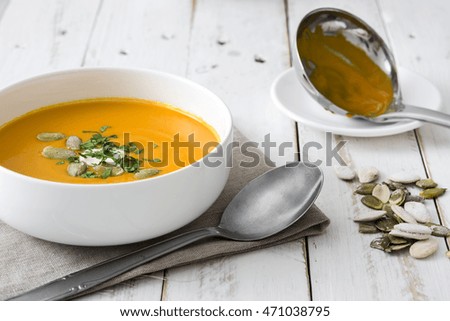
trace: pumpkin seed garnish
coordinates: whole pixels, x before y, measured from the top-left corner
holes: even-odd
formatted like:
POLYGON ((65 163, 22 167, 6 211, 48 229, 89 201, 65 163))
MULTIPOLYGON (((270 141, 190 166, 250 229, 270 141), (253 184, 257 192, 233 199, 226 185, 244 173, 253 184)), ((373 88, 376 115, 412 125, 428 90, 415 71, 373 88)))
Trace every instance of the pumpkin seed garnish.
POLYGON ((60 140, 65 138, 65 136, 63 133, 55 132, 43 132, 45 133, 40 133, 35 137, 40 141, 47 142, 60 140))
MULTIPOLYGON (((46 158, 62 160, 55 164, 62 165, 67 160, 69 164, 67 171, 70 176, 86 178, 100 178, 105 179, 109 177, 122 175, 124 172, 137 174, 134 176, 139 179, 150 177, 156 175, 162 171, 158 169, 141 169, 144 161, 155 163, 162 163, 161 159, 155 158, 150 160, 134 156, 142 154, 144 150, 140 148, 140 144, 132 141, 121 146, 112 140, 119 137, 116 135, 104 135, 104 132, 112 127, 108 125, 104 125, 97 130, 83 130, 83 133, 92 133, 91 138, 83 142, 80 137, 72 135, 67 138, 66 143, 66 148, 59 148, 47 145, 41 153, 46 158)), ((51 141, 65 138, 65 135, 61 133, 42 133, 37 136, 38 140, 47 141, 51 141)), ((158 146, 154 144, 155 149, 158 146)))
POLYGON ((67 171, 69 175, 75 177, 80 176, 86 172, 87 170, 87 166, 84 162, 80 162, 78 163, 70 163, 67 168, 67 171))
POLYGON ((144 169, 135 173, 134 176, 137 179, 144 179, 159 174, 160 170, 154 169, 144 169))
POLYGON ((70 158, 71 157, 75 157, 77 156, 75 152, 68 150, 64 148, 58 148, 50 146, 48 146, 43 149, 42 154, 43 156, 47 158, 54 159, 66 160, 70 158))
POLYGON ((82 144, 82 140, 77 136, 69 136, 66 141, 66 147, 71 150, 80 150, 80 145, 82 144))

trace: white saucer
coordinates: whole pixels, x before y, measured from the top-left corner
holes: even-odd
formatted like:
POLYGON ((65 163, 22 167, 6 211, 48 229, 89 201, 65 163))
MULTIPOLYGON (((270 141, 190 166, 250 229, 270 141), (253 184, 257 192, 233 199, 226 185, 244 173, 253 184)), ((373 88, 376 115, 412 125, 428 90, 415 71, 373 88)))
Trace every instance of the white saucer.
MULTIPOLYGON (((361 137, 375 137, 392 135, 404 132, 420 127, 424 124, 419 121, 409 121, 387 124, 376 124, 368 121, 348 118, 342 115, 333 114, 327 111, 312 98, 297 79, 293 68, 290 68, 279 75, 274 81, 271 88, 271 96, 277 107, 285 114, 292 119, 305 125, 341 135, 361 137)), ((425 78, 411 71, 404 68, 399 68, 399 81, 401 88, 403 100, 406 104, 423 107, 434 110, 440 110, 441 104, 441 95, 435 86, 425 78)))

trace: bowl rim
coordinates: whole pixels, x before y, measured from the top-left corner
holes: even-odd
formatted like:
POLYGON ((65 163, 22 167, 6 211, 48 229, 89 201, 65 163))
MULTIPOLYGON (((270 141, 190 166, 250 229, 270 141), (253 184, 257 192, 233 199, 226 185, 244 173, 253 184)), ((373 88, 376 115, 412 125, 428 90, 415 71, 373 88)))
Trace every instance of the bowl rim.
MULTIPOLYGON (((109 188, 114 188, 114 186, 119 186, 145 184, 163 179, 170 176, 176 175, 176 173, 183 172, 195 167, 194 164, 201 163, 210 155, 216 152, 225 142, 229 140, 233 130, 233 121, 231 113, 228 107, 220 97, 209 89, 185 77, 162 71, 152 69, 142 68, 114 67, 106 67, 83 67, 63 69, 49 72, 42 73, 23 79, 0 88, 0 93, 6 92, 15 88, 40 79, 55 76, 82 72, 109 71, 121 71, 152 74, 164 77, 190 85, 211 96, 218 100, 223 105, 227 120, 230 125, 227 129, 223 139, 220 139, 219 144, 210 152, 200 159, 193 163, 176 170, 160 176, 153 177, 149 179, 125 182, 121 182, 108 184, 84 184, 57 182, 33 177, 20 173, 14 171, 0 165, 0 173, 8 174, 19 179, 23 179, 32 183, 38 183, 46 185, 63 187, 68 188, 82 188, 86 189, 109 188)), ((174 107, 182 109, 179 105, 174 107)), ((222 150, 227 149, 222 147, 222 150)), ((214 128, 210 123, 209 125, 214 128)))

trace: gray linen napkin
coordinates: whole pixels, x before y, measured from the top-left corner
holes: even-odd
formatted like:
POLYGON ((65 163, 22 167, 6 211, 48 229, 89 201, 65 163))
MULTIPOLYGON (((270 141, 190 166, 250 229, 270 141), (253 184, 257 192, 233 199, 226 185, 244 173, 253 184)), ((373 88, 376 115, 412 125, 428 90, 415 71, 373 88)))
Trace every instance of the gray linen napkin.
MULTIPOLYGON (((249 168, 235 166, 241 162, 250 160, 240 152, 239 148, 233 148, 233 167, 228 181, 221 195, 208 211, 191 223, 175 232, 157 239, 128 245, 109 247, 81 247, 58 244, 34 238, 17 231, 0 221, 0 299, 5 299, 19 294, 55 279, 111 258, 140 248, 176 234, 202 227, 218 225, 223 210, 231 200, 249 181, 263 173, 273 166, 267 159, 255 167, 249 168)), ((210 239, 189 246, 127 272, 89 291, 92 292, 142 275, 169 268, 204 261, 210 259, 259 249, 284 243, 320 233, 329 225, 329 219, 314 205, 301 219, 289 228, 279 234, 263 240, 250 242, 241 242, 218 239, 210 239)), ((235 130, 235 139, 241 146, 246 140, 239 132, 235 130)), ((263 156, 257 149, 251 151, 263 156)))

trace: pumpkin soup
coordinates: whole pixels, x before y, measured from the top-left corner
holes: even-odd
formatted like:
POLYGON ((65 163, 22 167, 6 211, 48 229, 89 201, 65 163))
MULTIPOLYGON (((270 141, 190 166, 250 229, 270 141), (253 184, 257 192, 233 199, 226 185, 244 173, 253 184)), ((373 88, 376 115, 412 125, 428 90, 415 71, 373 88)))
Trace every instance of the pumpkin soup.
POLYGON ((198 161, 213 149, 218 143, 219 137, 213 128, 197 117, 163 103, 131 98, 99 98, 64 103, 41 108, 21 116, 0 127, 0 165, 9 169, 28 176, 51 181, 84 184, 101 184, 133 181, 166 174, 198 161))

